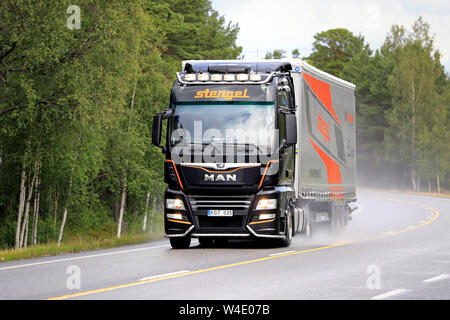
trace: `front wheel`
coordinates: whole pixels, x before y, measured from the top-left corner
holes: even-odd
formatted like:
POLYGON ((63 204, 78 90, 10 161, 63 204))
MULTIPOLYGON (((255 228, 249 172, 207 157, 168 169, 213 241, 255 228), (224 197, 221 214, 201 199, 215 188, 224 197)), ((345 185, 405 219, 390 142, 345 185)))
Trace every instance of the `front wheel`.
POLYGON ((281 240, 281 246, 284 247, 288 247, 290 246, 292 242, 293 228, 293 216, 291 215, 286 215, 285 230, 285 239, 281 240))
POLYGON ((315 214, 310 208, 308 204, 307 204, 303 206, 304 216, 304 226, 302 232, 304 238, 308 239, 312 239, 314 235, 316 227, 316 218, 315 214))
POLYGON ((185 249, 189 247, 191 242, 191 238, 189 237, 173 237, 171 238, 170 239, 170 243, 173 249, 185 249))

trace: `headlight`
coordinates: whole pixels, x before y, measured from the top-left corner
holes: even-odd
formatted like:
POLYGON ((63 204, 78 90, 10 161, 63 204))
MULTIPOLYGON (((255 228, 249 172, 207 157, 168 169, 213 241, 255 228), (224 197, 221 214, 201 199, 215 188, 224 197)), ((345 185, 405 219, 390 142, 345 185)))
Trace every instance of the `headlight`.
POLYGON ((168 209, 172 209, 185 210, 185 207, 183 201, 180 199, 166 199, 166 208, 168 209))
POLYGON ((276 209, 277 207, 277 199, 260 199, 258 203, 255 210, 265 210, 276 209))

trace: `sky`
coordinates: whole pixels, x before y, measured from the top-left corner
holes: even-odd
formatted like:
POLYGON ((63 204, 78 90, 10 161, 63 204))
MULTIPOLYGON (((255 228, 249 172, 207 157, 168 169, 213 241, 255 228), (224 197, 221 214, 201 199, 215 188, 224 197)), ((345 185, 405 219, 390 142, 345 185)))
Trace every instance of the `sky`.
POLYGON ((402 25, 409 30, 418 17, 422 16, 425 21, 430 24, 435 46, 442 53, 441 61, 448 73, 450 69, 450 0, 444 0, 343 0, 339 1, 335 0, 212 0, 213 8, 226 18, 227 22, 238 23, 240 28, 237 44, 243 48, 244 59, 251 59, 264 58, 266 52, 276 49, 282 49, 286 51, 289 58, 293 49, 299 48, 301 57, 307 56, 311 53, 314 34, 334 28, 345 28, 357 35, 361 34, 373 50, 380 48, 393 24, 402 25))

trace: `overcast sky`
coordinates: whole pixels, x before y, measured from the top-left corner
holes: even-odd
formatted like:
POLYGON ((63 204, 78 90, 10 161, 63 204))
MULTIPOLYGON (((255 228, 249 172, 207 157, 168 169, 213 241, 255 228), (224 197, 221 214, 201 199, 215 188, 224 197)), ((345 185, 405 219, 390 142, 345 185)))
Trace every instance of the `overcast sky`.
POLYGON ((378 1, 348 0, 339 1, 335 0, 212 0, 214 8, 229 21, 239 24, 240 29, 237 44, 243 47, 244 58, 249 59, 264 58, 265 53, 274 49, 284 49, 290 57, 291 51, 295 48, 299 48, 301 56, 307 56, 311 52, 314 35, 319 32, 338 27, 346 28, 356 35, 362 34, 373 50, 381 46, 392 24, 404 25, 409 31, 414 22, 421 15, 431 26, 431 34, 434 35, 435 45, 442 54, 441 62, 445 65, 447 73, 450 69, 450 0, 382 0, 378 1))

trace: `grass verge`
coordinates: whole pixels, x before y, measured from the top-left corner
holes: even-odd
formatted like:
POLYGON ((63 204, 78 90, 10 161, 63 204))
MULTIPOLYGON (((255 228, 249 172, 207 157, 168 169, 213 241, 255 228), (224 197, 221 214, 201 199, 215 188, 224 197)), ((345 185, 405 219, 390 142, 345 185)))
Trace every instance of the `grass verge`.
POLYGON ((159 234, 139 233, 141 234, 123 235, 120 239, 114 238, 101 239, 83 238, 71 238, 64 242, 59 246, 54 242, 43 244, 22 249, 12 249, 0 250, 0 262, 2 262, 40 257, 60 255, 61 254, 75 253, 90 250, 104 249, 128 245, 144 243, 157 240, 162 238, 163 234, 159 234))

